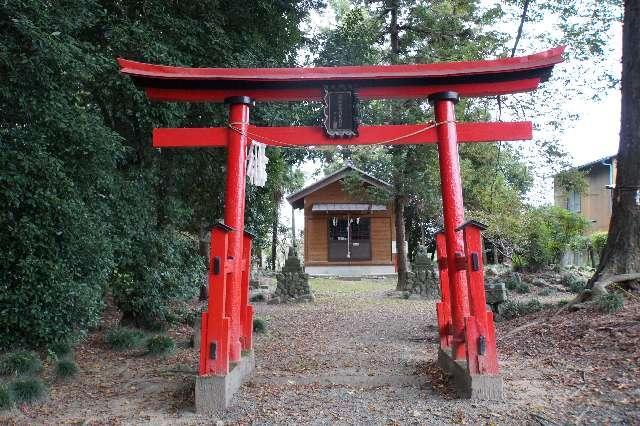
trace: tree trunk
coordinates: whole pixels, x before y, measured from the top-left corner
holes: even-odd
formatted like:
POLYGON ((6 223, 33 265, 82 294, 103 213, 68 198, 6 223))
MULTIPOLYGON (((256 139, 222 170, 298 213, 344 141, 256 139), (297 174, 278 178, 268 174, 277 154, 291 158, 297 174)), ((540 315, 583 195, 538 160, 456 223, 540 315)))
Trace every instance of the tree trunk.
POLYGON ((408 257, 405 245, 406 236, 405 227, 404 212, 405 202, 403 196, 395 194, 394 198, 396 241, 397 270, 398 280, 396 289, 400 291, 405 291, 407 287, 408 257))
MULTIPOLYGON (((400 181, 405 154, 404 147, 400 146, 392 147, 392 154, 395 158, 394 182, 395 192, 394 198, 396 242, 397 272, 398 278, 396 290, 405 291, 407 287, 408 259, 405 243, 406 236, 404 210, 406 202, 400 181)), ((399 43, 399 27, 398 23, 399 3, 397 0, 390 1, 389 9, 391 17, 389 27, 390 39, 391 61, 394 64, 399 63, 400 50, 399 43)), ((394 124, 400 124, 400 111, 397 103, 393 102, 391 106, 391 119, 394 124)))
POLYGON ((616 275, 634 274, 640 272, 640 166, 640 104, 640 3, 635 0, 626 0, 623 29, 622 91, 620 140, 617 158, 617 176, 612 195, 612 215, 610 223, 607 242, 601 257, 599 267, 589 283, 594 295, 606 292, 605 285, 607 278, 616 275))
POLYGON ((270 266, 272 271, 276 271, 277 248, 278 236, 278 232, 279 212, 276 208, 272 225, 272 236, 271 251, 270 266))

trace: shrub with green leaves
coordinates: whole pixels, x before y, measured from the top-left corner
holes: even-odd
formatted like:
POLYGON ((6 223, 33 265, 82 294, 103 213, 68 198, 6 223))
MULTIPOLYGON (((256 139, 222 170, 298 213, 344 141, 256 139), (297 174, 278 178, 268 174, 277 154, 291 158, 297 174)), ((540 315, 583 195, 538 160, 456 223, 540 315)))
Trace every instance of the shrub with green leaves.
POLYGON ((11 383, 10 387, 10 391, 13 397, 13 400, 18 403, 38 401, 44 394, 46 389, 42 381, 38 378, 25 378, 23 379, 18 379, 11 383))
POLYGON ((0 359, 0 375, 6 376, 15 374, 20 375, 31 375, 40 371, 42 367, 41 361, 35 353, 30 351, 18 351, 14 352, 11 352, 4 355, 0 359))
POLYGON ((186 300, 198 294, 204 267, 202 259, 193 246, 193 242, 178 232, 169 230, 162 232, 150 231, 140 236, 132 247, 135 251, 130 262, 126 262, 118 273, 114 274, 111 287, 115 303, 123 313, 122 323, 155 331, 164 329, 165 325, 171 317, 170 302, 178 300, 186 300))
POLYGON ((256 317, 253 321, 253 331, 257 333, 264 333, 266 330, 266 324, 264 320, 257 318, 256 317))
POLYGON ((538 312, 544 308, 544 305, 536 299, 533 299, 527 302, 523 302, 507 301, 500 305, 499 312, 500 316, 504 319, 511 319, 530 314, 538 312))
POLYGON ((545 206, 531 209, 525 214, 521 231, 521 240, 517 254, 523 257, 529 270, 538 270, 548 265, 559 261, 562 254, 579 236, 583 235, 588 225, 587 221, 580 215, 556 206, 545 206))
POLYGON ((600 231, 598 232, 594 232, 590 237, 591 242, 591 246, 600 257, 603 249, 606 244, 608 236, 608 233, 604 231, 600 231))
POLYGON ((171 353, 174 351, 176 346, 174 341, 171 337, 164 335, 157 335, 148 339, 146 344, 147 352, 148 354, 156 356, 166 355, 171 353))
POLYGON ((56 376, 61 379, 65 379, 73 377, 77 374, 79 370, 75 362, 67 359, 63 359, 58 361, 56 365, 56 376))
POLYGON ((105 341, 112 350, 123 350, 132 349, 141 346, 144 340, 145 335, 142 331, 126 327, 114 328, 105 334, 105 341))
POLYGON ((71 354, 72 350, 72 345, 65 341, 58 341, 60 342, 55 342, 49 345, 49 350, 55 354, 59 358, 65 357, 71 354))
POLYGON ((6 410, 11 408, 13 404, 13 399, 10 391, 7 385, 0 383, 0 411, 6 410))
POLYGON ((621 310, 624 304, 624 300, 623 296, 617 293, 610 292, 604 295, 600 296, 596 298, 595 303, 599 311, 610 314, 621 310))

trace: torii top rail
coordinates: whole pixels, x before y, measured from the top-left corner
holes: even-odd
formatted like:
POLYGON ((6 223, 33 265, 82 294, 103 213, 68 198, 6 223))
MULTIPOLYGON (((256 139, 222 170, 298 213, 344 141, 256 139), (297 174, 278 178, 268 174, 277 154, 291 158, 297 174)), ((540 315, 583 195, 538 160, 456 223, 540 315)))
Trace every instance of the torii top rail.
POLYGON ((250 138, 275 146, 368 144, 437 143, 438 147, 443 205, 444 232, 437 236, 442 301, 437 305, 441 352, 456 360, 466 360, 469 374, 498 375, 498 368, 492 312, 486 312, 480 231, 481 225, 475 222, 465 223, 457 143, 532 139, 531 122, 507 123, 456 123, 454 106, 459 97, 493 96, 534 90, 549 77, 554 65, 562 62, 563 46, 526 56, 493 60, 412 65, 305 68, 259 68, 255 69, 189 68, 146 64, 118 58, 122 73, 130 76, 152 101, 225 102, 229 104, 229 121, 226 127, 191 129, 154 129, 153 144, 157 147, 227 147, 227 180, 225 194, 225 226, 216 228, 212 234, 209 280, 209 306, 202 319, 200 375, 226 375, 229 371, 229 363, 239 361, 242 350, 251 350, 251 324, 253 312, 248 300, 248 282, 250 239, 244 232, 246 147, 250 138), (353 127, 347 128, 354 115, 349 103, 357 99, 412 99, 427 98, 434 106, 435 122, 430 124, 360 126, 353 119, 353 127), (304 101, 324 101, 325 107, 325 127, 256 127, 249 124, 249 108, 256 101, 304 101))

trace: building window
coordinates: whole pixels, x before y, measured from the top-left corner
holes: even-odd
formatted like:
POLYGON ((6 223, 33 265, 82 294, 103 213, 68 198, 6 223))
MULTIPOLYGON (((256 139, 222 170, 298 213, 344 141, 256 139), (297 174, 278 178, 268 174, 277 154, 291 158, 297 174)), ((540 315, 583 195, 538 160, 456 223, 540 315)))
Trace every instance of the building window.
POLYGON ((575 213, 580 213, 581 211, 581 195, 579 192, 575 191, 571 191, 568 193, 567 202, 567 210, 568 210, 575 213))

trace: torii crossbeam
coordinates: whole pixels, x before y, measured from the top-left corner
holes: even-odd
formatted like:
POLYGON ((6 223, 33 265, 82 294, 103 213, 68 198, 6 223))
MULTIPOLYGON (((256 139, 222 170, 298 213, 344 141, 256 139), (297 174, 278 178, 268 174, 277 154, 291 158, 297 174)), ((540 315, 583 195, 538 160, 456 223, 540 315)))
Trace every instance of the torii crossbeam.
POLYGON ((170 67, 118 59, 122 73, 130 76, 152 101, 225 102, 230 106, 228 126, 218 128, 154 129, 153 146, 164 148, 227 147, 227 173, 224 222, 211 231, 208 310, 202 316, 199 379, 196 389, 196 408, 199 413, 226 407, 242 379, 237 377, 252 369, 253 357, 244 362, 243 352, 251 353, 253 309, 248 302, 251 236, 244 232, 245 166, 248 140, 254 140, 273 146, 305 146, 363 144, 412 144, 435 143, 438 147, 443 204, 444 230, 437 237, 441 300, 437 305, 440 342, 439 365, 453 375, 462 395, 490 399, 501 399, 502 380, 499 374, 493 316, 486 308, 482 256, 481 223, 465 222, 457 143, 467 143, 532 139, 531 122, 507 123, 456 123, 454 107, 460 97, 493 96, 534 90, 549 77, 554 65, 562 62, 563 46, 528 56, 480 61, 409 65, 310 68, 269 68, 247 69, 170 67), (435 123, 408 125, 359 126, 353 105, 360 99, 427 99, 434 105, 435 123), (257 127, 249 124, 250 107, 257 101, 310 101, 323 101, 325 109, 324 127, 257 127))

